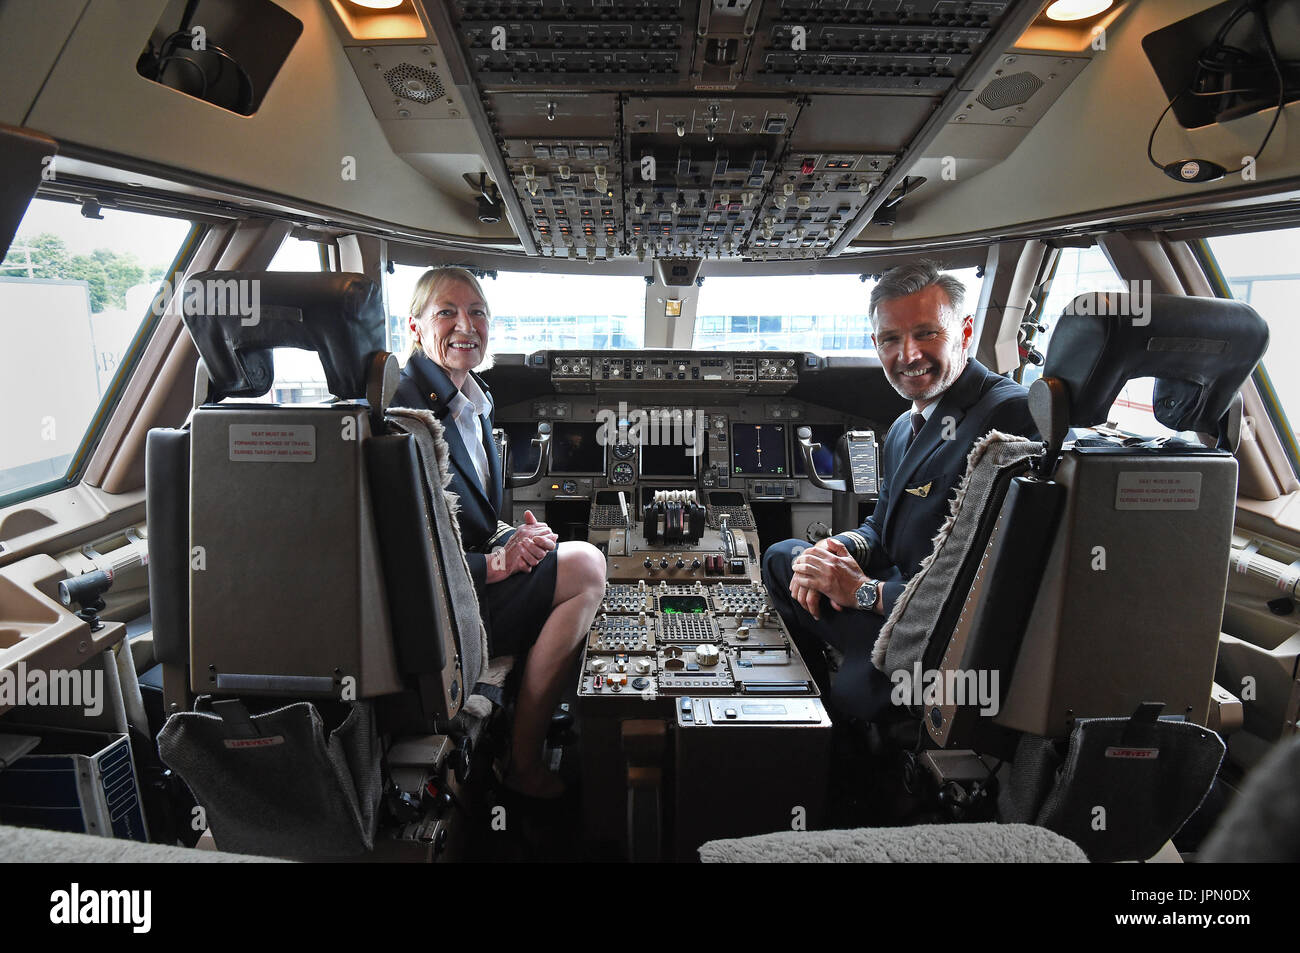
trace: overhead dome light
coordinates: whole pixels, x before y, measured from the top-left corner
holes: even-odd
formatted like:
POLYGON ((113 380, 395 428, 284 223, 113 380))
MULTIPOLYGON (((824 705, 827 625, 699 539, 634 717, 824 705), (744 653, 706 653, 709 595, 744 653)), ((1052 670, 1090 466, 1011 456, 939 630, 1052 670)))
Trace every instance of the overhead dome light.
POLYGON ((1113 4, 1114 0, 1056 0, 1047 7, 1045 14, 1049 19, 1060 22, 1084 20, 1097 15, 1109 9, 1113 4))
POLYGON ((391 9, 402 5, 405 0, 349 0, 353 5, 371 9, 391 9))

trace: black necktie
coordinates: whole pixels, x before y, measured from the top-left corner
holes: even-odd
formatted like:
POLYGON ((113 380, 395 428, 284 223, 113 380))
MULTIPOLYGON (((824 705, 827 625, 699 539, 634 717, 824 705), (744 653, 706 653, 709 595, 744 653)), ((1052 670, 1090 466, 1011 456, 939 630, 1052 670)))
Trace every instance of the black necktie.
POLYGON ((925 419, 924 415, 918 412, 911 413, 911 428, 912 432, 909 441, 909 445, 917 436, 925 424, 925 419))

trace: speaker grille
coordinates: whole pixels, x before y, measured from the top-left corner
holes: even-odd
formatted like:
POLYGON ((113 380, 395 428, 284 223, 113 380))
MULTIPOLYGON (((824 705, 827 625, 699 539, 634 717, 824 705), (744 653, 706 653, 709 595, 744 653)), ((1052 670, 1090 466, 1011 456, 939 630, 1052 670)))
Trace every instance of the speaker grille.
POLYGON ((976 100, 990 110, 997 110, 1023 104, 1045 84, 1034 73, 1026 71, 1016 74, 1000 77, 989 83, 976 100))
POLYGON ((429 70, 407 63, 403 63, 385 72, 384 77, 393 93, 400 98, 420 104, 427 105, 443 97, 445 92, 443 84, 437 74, 429 70))

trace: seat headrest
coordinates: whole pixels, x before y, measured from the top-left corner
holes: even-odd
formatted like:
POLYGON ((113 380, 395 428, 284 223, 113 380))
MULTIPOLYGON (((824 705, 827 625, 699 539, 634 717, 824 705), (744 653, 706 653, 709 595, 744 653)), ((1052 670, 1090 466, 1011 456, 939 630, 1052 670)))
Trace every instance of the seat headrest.
POLYGON ((186 279, 182 314, 211 380, 208 399, 214 401, 226 397, 258 397, 268 392, 274 379, 273 348, 290 346, 317 352, 331 393, 342 400, 366 397, 367 375, 373 355, 386 350, 385 330, 386 322, 380 288, 364 275, 344 273, 223 271, 206 271, 186 279))
POLYGON ((1042 377, 1060 380, 1068 393, 1068 425, 1087 427, 1106 422, 1109 411, 1127 380, 1155 377, 1153 409, 1157 421, 1173 430, 1217 434, 1234 397, 1267 349, 1269 328, 1253 307, 1237 301, 1186 296, 1105 292, 1080 295, 1068 306, 1053 331, 1042 377))

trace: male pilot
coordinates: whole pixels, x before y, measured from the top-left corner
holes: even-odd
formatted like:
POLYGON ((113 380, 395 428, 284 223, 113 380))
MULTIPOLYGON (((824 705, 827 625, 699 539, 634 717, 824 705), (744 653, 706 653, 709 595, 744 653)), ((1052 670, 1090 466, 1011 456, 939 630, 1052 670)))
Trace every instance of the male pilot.
POLYGON ((955 276, 940 272, 933 262, 919 262, 890 269, 871 292, 869 311, 877 353, 890 385, 913 405, 891 425, 880 458, 879 498, 873 513, 858 530, 837 534, 810 547, 806 541, 791 539, 770 547, 763 558, 763 578, 778 611, 815 668, 826 642, 845 656, 828 700, 835 712, 869 721, 878 719, 888 705, 891 683, 870 661, 877 633, 906 584, 932 550, 934 536, 949 513, 954 491, 965 471, 967 457, 975 442, 991 430, 1036 438, 1038 434, 1027 407, 1027 389, 992 372, 969 356, 974 317, 963 312, 964 286, 955 276))

